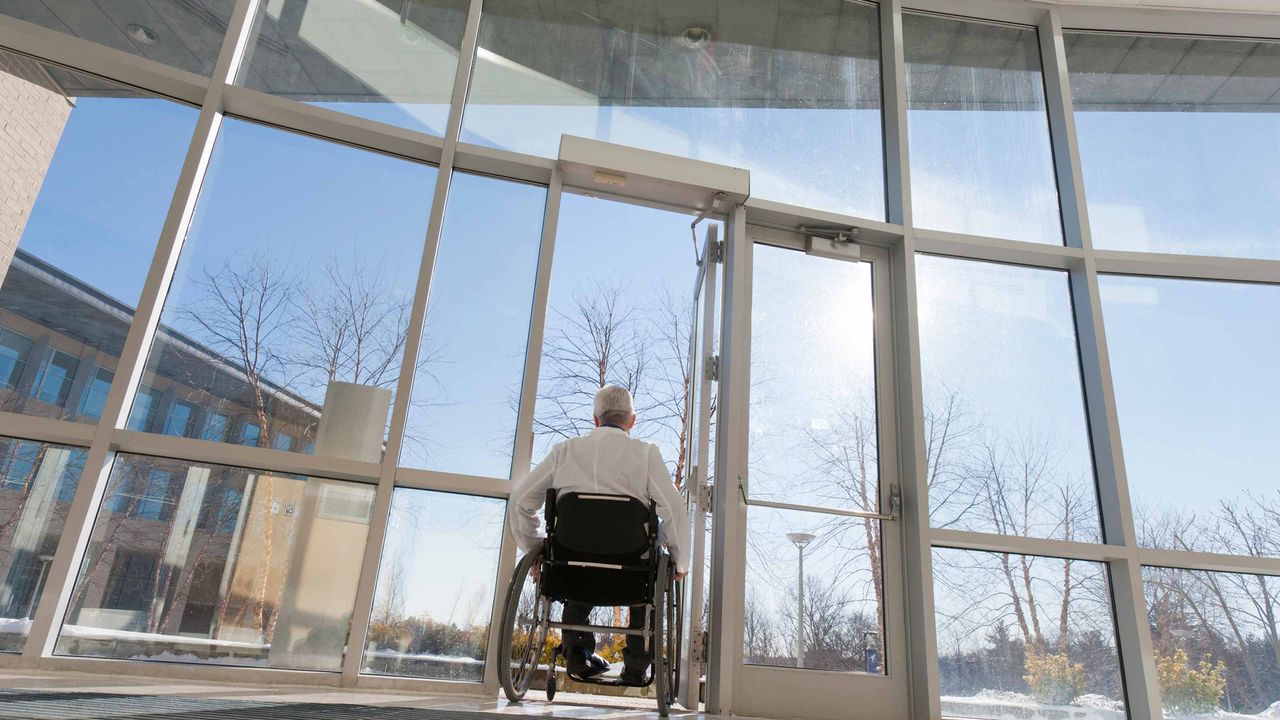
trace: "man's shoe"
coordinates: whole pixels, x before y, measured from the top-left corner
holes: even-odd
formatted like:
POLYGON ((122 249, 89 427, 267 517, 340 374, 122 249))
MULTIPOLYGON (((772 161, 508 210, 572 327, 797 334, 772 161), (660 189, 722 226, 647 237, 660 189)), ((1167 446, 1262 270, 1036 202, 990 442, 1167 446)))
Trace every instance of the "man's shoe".
POLYGON ((647 670, 643 669, 629 668, 625 668, 620 677, 621 684, 635 686, 644 686, 647 682, 647 670))
POLYGON ((579 679, 588 679, 600 675, 609 669, 609 663, 598 655, 589 653, 585 647, 575 646, 569 652, 567 662, 567 670, 569 675, 579 679))

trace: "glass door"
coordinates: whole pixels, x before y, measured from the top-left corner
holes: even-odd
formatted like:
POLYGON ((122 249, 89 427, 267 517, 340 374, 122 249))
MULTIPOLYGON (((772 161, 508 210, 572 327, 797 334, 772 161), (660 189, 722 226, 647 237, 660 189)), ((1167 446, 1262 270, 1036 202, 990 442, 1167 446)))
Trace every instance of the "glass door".
POLYGON ((842 260, 808 254, 802 247, 755 244, 751 260, 749 424, 746 475, 740 480, 739 527, 744 578, 741 616, 725 626, 737 632, 741 660, 735 668, 733 713, 746 716, 812 718, 904 718, 908 717, 903 587, 889 334, 888 259, 876 249, 851 247, 842 260))
POLYGON ((693 292, 693 321, 690 340, 688 425, 684 493, 689 510, 691 559, 689 574, 684 583, 684 626, 678 701, 686 708, 697 709, 705 673, 706 628, 709 569, 706 564, 710 512, 711 482, 710 422, 714 406, 713 396, 718 364, 715 341, 717 283, 722 245, 718 237, 719 225, 712 224, 707 227, 704 241, 698 256, 698 273, 693 292))

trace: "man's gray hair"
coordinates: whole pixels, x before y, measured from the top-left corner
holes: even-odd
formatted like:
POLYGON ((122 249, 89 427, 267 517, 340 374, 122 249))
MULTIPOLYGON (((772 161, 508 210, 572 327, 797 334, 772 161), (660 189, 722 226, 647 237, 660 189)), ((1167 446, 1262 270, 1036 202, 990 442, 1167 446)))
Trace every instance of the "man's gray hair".
POLYGON ((601 425, 616 425, 625 427, 630 421, 634 413, 634 408, 632 396, 627 389, 616 385, 606 385, 597 391, 594 398, 594 417, 601 425))

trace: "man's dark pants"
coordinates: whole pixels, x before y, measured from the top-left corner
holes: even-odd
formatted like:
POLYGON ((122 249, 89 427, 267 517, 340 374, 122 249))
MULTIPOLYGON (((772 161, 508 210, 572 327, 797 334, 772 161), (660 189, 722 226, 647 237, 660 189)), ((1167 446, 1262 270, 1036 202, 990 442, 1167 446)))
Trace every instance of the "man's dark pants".
MULTIPOLYGON (((623 654, 624 666, 628 669, 641 672, 646 672, 652 661, 652 654, 645 651, 645 638, 641 635, 627 635, 623 654)), ((588 655, 594 653, 596 645, 595 637, 592 633, 563 630, 562 634, 566 657, 570 648, 577 646, 585 647, 588 655)), ((561 621, 571 624, 589 624, 589 616, 594 607, 583 603, 565 602, 561 621)), ((629 629, 643 630, 646 609, 643 604, 629 608, 629 629)))

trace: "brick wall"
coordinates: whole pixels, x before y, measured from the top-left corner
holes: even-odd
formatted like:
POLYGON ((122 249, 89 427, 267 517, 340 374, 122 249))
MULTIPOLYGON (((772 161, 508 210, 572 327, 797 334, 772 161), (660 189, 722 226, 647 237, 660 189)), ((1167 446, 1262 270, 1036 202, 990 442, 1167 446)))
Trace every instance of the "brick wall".
POLYGON ((0 52, 0 279, 6 275, 73 105, 69 99, 64 97, 53 81, 38 63, 20 56, 0 52))

